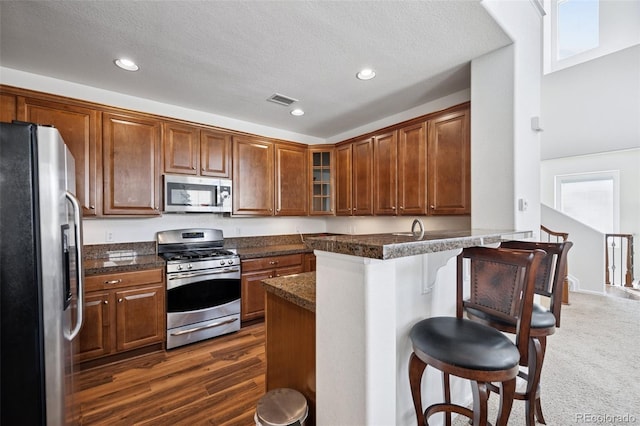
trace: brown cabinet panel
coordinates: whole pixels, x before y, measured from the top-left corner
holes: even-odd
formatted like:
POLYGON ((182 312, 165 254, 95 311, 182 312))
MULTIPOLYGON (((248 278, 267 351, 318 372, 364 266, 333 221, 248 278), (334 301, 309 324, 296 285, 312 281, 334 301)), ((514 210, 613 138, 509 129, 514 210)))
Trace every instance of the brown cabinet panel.
POLYGON ((16 96, 11 94, 0 93, 0 122, 10 122, 17 119, 16 110, 16 96))
POLYGON ((241 281, 241 320, 244 321, 259 319, 264 317, 265 301, 265 291, 261 282, 262 280, 275 277, 300 273, 304 271, 303 258, 303 254, 295 254, 291 255, 286 255, 244 260, 242 260, 241 268, 242 272, 241 281))
POLYGON ((292 254, 290 255, 285 255, 252 259, 242 260, 242 272, 246 272, 271 269, 298 265, 302 264, 302 254, 292 254))
POLYGON ((276 208, 275 215, 280 216, 305 216, 308 214, 307 165, 307 151, 306 147, 302 147, 280 144, 276 144, 275 149, 275 155, 276 185, 275 189, 276 199, 276 208))
POLYGON ((165 299, 164 268, 158 268, 150 270, 86 276, 85 313, 83 325, 79 337, 79 352, 76 356, 77 361, 85 361, 112 355, 125 351, 155 344, 163 344, 165 337, 165 320, 166 316, 165 299))
POLYGON ((76 361, 82 361, 106 355, 112 352, 111 312, 114 301, 113 294, 106 292, 95 292, 91 293, 87 293, 85 297, 83 325, 78 340, 79 344, 78 353, 76 356, 76 361))
POLYGON ((115 293, 117 319, 116 346, 119 351, 132 349, 154 343, 164 341, 165 326, 164 301, 165 290, 164 285, 156 285, 119 291, 115 293))
POLYGON ((353 161, 352 165, 353 177, 353 215, 373 215, 373 145, 372 138, 353 143, 353 161))
POLYGON ((352 153, 353 152, 351 143, 336 148, 336 215, 352 215, 352 153))
POLYGON ((398 168, 397 151, 397 133, 394 131, 384 134, 375 136, 373 140, 373 156, 374 160, 373 175, 374 188, 373 192, 374 196, 374 213, 377 215, 397 215, 397 203, 398 168))
POLYGON ((469 110, 463 110, 444 115, 429 121, 428 156, 428 198, 430 214, 437 215, 470 214, 470 159, 469 110))
POLYGON ((398 135, 398 210, 398 214, 403 215, 423 215, 427 214, 426 190, 426 182, 427 172, 426 168, 427 156, 427 134, 426 121, 400 129, 398 135))
POLYGON ((211 176, 229 178, 231 177, 231 136, 228 134, 202 129, 200 133, 200 173, 204 176, 211 176))
POLYGON ((161 127, 159 121, 145 117, 140 116, 103 113, 103 162, 104 168, 103 179, 104 203, 103 210, 104 214, 127 215, 160 215, 160 141, 161 127))
POLYGON ((311 272, 316 270, 316 256, 312 253, 306 253, 304 256, 304 272, 311 272))
POLYGON ((199 143, 200 133, 199 129, 191 126, 174 123, 164 123, 163 142, 164 164, 164 173, 175 173, 193 175, 197 175, 198 171, 199 143))
POLYGON ((262 286, 261 281, 274 276, 274 270, 269 270, 265 271, 260 271, 256 272, 242 273, 241 286, 241 321, 247 321, 264 317, 265 295, 265 291, 262 286))
POLYGON ((31 122, 39 124, 56 126, 74 158, 75 166, 76 195, 82 206, 84 216, 94 216, 99 213, 97 209, 97 177, 99 173, 98 155, 100 142, 98 137, 99 111, 78 106, 19 96, 17 100, 17 115, 19 120, 31 122))
POLYGON ((269 216, 273 215, 274 197, 274 143, 255 138, 233 137, 233 214, 242 214, 269 216))

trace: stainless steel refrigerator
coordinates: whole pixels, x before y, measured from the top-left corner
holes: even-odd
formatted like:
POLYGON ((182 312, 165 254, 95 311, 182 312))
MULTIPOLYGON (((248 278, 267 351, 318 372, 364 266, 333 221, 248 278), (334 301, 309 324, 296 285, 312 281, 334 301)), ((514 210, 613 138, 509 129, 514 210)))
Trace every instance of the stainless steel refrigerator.
POLYGON ((32 124, 0 123, 0 410, 0 425, 61 425, 74 423, 77 412, 73 403, 73 369, 74 347, 82 322, 83 290, 81 209, 75 196, 75 171, 73 158, 56 128, 32 124))

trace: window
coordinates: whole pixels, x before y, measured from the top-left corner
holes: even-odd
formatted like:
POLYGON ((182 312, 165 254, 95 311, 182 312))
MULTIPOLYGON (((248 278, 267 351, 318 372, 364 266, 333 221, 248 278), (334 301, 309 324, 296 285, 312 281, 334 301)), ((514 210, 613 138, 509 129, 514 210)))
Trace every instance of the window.
POLYGON ((575 219, 603 233, 617 233, 619 226, 619 208, 618 171, 609 171, 593 173, 555 176, 556 193, 555 208, 575 219))
POLYGON ((544 48, 544 72, 549 73, 582 63, 639 44, 640 40, 640 25, 638 25, 640 14, 640 1, 636 0, 542 0, 546 14, 543 18, 544 48))
POLYGON ((567 58, 599 46, 599 0, 558 0, 557 5, 556 59, 561 60, 567 58))

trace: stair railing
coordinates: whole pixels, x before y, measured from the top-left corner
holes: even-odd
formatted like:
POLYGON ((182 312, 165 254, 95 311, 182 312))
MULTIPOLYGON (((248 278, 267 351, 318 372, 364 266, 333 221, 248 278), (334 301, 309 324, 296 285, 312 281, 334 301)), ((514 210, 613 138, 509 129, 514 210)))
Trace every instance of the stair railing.
POLYGON ((634 255, 633 238, 633 234, 605 234, 605 283, 608 285, 616 285, 621 286, 624 277, 624 287, 632 287, 634 275, 634 270, 633 259, 634 255), (616 272, 618 269, 617 258, 620 265, 620 270, 616 272), (623 266, 623 258, 626 259, 623 266), (623 244, 626 239, 626 246, 623 244), (621 279, 616 283, 617 278, 621 279))
MULTIPOLYGON (((541 224, 541 241, 546 233, 546 242, 562 242, 567 241, 569 234, 563 232, 553 231, 541 224)), ((565 276, 563 284, 562 301, 563 304, 569 304, 569 291, 568 268, 568 260, 565 266, 565 271, 563 271, 564 276, 565 276)))

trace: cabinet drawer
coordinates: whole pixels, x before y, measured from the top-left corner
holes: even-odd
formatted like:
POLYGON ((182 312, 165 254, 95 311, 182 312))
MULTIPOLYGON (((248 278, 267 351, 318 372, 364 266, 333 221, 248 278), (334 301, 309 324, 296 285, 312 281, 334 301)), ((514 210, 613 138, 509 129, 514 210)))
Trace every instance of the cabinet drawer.
POLYGON ((256 259, 242 260, 242 272, 255 271, 260 270, 277 268, 289 266, 302 265, 302 254, 293 254, 291 255, 275 256, 256 259))
POLYGON ((163 282, 163 269, 161 268, 147 270, 108 274, 97 275, 85 277, 85 291, 99 290, 125 287, 135 285, 163 282))

